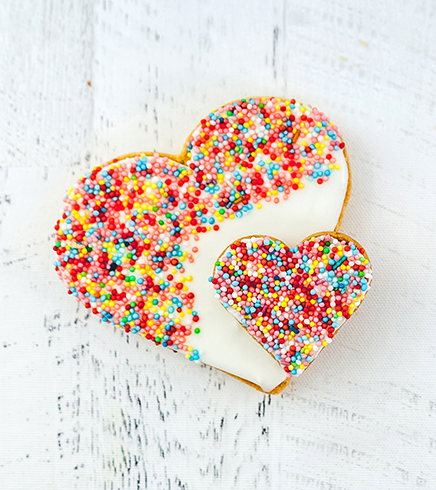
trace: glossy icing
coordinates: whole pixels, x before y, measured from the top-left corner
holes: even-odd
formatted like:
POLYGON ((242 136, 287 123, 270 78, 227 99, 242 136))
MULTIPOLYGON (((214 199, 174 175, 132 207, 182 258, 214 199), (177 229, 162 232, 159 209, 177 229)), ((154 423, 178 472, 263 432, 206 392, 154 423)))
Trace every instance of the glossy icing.
POLYGON ((227 221, 218 232, 202 236, 195 262, 186 266, 186 270, 194 279, 189 288, 195 293, 201 320, 201 333, 191 339, 192 345, 199 350, 201 360, 208 364, 248 380, 262 387, 265 392, 270 391, 287 377, 284 372, 274 359, 247 334, 244 335, 243 327, 231 317, 213 296, 213 291, 208 284, 208 279, 212 272, 215 260, 219 257, 228 244, 241 237, 255 235, 266 235, 280 239, 291 247, 317 230, 333 230, 340 216, 348 182, 348 172, 346 163, 342 153, 337 158, 341 167, 330 179, 327 185, 319 186, 307 186, 290 196, 288 200, 276 204, 272 202, 264 204, 261 210, 257 209, 238 220, 227 221), (232 335, 232 343, 226 340, 232 335))

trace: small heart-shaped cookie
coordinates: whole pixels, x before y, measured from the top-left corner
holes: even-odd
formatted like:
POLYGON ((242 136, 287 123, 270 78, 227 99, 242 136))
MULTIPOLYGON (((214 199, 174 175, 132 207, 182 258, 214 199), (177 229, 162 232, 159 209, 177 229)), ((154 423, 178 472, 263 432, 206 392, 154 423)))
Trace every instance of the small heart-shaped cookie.
POLYGON ((216 262, 214 274, 210 279, 223 306, 246 328, 247 332, 277 360, 285 370, 288 377, 297 376, 303 372, 323 348, 330 343, 336 332, 354 312, 363 300, 372 280, 371 265, 364 249, 345 235, 337 233, 321 233, 308 238, 293 248, 289 248, 282 241, 265 237, 251 237, 238 240, 231 244, 216 262))

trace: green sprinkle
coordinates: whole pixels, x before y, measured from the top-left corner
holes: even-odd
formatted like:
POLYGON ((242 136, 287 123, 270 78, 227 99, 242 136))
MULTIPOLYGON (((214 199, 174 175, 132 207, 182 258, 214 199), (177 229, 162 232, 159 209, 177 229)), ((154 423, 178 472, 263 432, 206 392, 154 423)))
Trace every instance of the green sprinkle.
POLYGON ((131 302, 130 304, 131 308, 134 308, 136 306, 136 302, 131 302))
POLYGON ((222 207, 219 211, 219 212, 222 216, 225 212, 225 211, 222 207))
POLYGON ((163 220, 159 220, 158 222, 161 226, 164 225, 164 221, 163 220))
POLYGON ((199 329, 201 328, 195 328, 194 331, 194 333, 199 334, 201 330, 199 329))

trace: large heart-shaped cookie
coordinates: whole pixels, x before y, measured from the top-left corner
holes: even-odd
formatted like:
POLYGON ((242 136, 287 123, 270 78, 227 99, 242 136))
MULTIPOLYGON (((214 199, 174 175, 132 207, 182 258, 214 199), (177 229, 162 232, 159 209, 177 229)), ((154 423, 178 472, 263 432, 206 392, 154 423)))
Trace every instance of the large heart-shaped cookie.
POLYGON ((363 300, 372 280, 371 265, 364 249, 345 235, 337 233, 323 233, 309 237, 294 248, 289 248, 279 240, 266 237, 250 237, 237 240, 228 247, 215 264, 214 275, 210 279, 222 304, 246 329, 251 336, 280 363, 290 377, 300 375, 324 347, 330 343, 336 332, 354 312, 363 300))
POLYGON ((62 216, 56 225, 56 270, 72 295, 103 320, 185 355, 190 361, 203 362, 233 375, 266 392, 277 391, 286 384, 286 374, 273 358, 221 307, 208 283, 216 259, 226 246, 242 236, 265 235, 277 237, 292 246, 316 230, 338 229, 350 190, 350 174, 343 141, 334 124, 318 110, 293 99, 287 100, 271 97, 258 97, 236 101, 221 107, 204 118, 191 134, 181 154, 177 156, 154 153, 129 154, 97 167, 82 177, 67 194, 62 216))

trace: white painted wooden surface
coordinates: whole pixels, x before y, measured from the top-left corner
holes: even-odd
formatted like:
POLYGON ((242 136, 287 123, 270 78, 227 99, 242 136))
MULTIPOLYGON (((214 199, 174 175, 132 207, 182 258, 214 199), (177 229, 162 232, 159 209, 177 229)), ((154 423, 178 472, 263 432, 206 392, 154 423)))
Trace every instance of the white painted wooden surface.
POLYGON ((288 1, 132 0, 0 0, 0 255, 1 349, 0 487, 7 490, 90 489, 351 489, 436 489, 436 329, 434 244, 435 240, 436 114, 436 4, 433 0, 366 2, 347 0, 299 2, 288 1), (354 187, 342 228, 365 245, 373 261, 376 281, 363 306, 311 368, 280 396, 267 397, 217 371, 192 366, 183 359, 99 322, 71 299, 53 271, 52 230, 65 190, 83 170, 126 152, 151 149, 178 154, 191 129, 208 111, 230 100, 254 93, 299 98, 324 110, 342 129, 352 165, 354 187))

